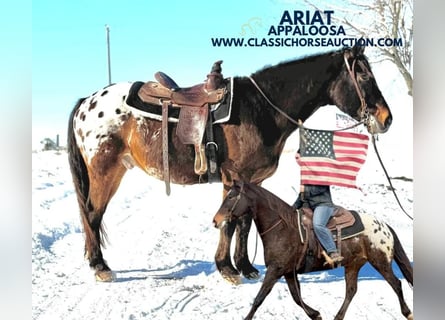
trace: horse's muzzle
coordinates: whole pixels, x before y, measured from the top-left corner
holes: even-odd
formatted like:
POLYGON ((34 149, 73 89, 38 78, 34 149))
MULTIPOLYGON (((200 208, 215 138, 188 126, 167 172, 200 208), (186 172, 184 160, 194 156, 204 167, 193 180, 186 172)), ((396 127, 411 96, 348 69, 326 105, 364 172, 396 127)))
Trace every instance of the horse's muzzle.
POLYGON ((377 110, 374 114, 370 115, 367 126, 368 126, 368 131, 372 134, 383 133, 387 132, 390 127, 392 123, 392 115, 389 109, 386 105, 386 104, 377 103, 376 106, 377 110))
POLYGON ((219 229, 223 228, 228 221, 227 222, 227 217, 221 214, 217 213, 214 217, 213 219, 213 223, 215 228, 219 229))

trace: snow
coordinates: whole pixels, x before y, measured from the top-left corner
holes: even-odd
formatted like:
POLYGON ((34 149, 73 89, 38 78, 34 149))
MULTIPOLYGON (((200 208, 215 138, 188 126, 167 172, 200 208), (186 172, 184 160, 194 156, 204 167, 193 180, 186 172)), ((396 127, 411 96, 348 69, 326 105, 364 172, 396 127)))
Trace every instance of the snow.
MULTIPOLYGON (((77 202, 65 151, 32 152, 32 320, 57 319, 225 319, 241 319, 246 316, 261 285, 266 269, 264 265, 262 245, 253 224, 249 239, 249 255, 255 266, 260 270, 261 278, 257 280, 245 280, 239 287, 224 281, 215 267, 214 256, 219 238, 219 231, 212 226, 212 219, 221 203, 222 184, 186 186, 172 185, 171 197, 166 196, 164 183, 146 175, 136 168, 126 174, 117 193, 110 202, 104 220, 109 242, 103 251, 106 260, 115 273, 116 280, 111 283, 97 283, 84 257, 84 241, 77 202)), ((378 82, 393 112, 394 122, 390 130, 378 138, 377 145, 390 177, 404 177, 409 179, 393 179, 392 183, 405 210, 413 217, 412 122, 412 98, 401 94, 404 90, 390 79, 382 68, 374 71, 378 82)), ((368 158, 358 177, 359 190, 332 187, 334 202, 347 208, 369 213, 392 226, 398 235, 409 258, 413 262, 413 221, 402 212, 388 186, 384 173, 370 143, 368 158)), ((348 309, 345 319, 403 319, 396 295, 391 288, 374 269, 366 264, 359 276, 358 290, 348 309)), ((345 287, 342 267, 331 271, 299 275, 303 299, 312 307, 319 310, 324 319, 333 319, 343 302, 345 287)), ((298 131, 287 140, 277 172, 262 185, 290 204, 295 200, 300 175, 293 156, 298 147, 298 131)), ((255 315, 255 319, 308 319, 303 310, 294 303, 282 278, 274 287, 255 315)), ((328 106, 315 114, 306 124, 311 127, 324 126, 320 120, 332 117, 339 110, 328 106)), ((396 267, 396 275, 401 279, 405 301, 413 311, 413 291, 396 267)))
MULTIPOLYGON (((244 280, 240 286, 234 286, 223 280, 215 267, 213 258, 219 238, 219 231, 212 226, 212 219, 221 202, 222 184, 186 186, 172 185, 172 194, 168 198, 164 192, 164 184, 136 169, 129 171, 123 180, 119 190, 110 203, 104 218, 109 241, 103 255, 115 273, 116 281, 111 283, 97 283, 83 256, 83 238, 78 209, 65 152, 46 151, 32 153, 32 318, 38 319, 240 319, 247 314, 265 275, 262 246, 253 226, 249 239, 249 250, 251 261, 255 255, 254 265, 261 271, 261 279, 253 281, 244 280)), ((391 225, 398 234, 409 258, 413 262, 413 222, 402 213, 393 196, 387 189, 387 183, 376 163, 369 160, 362 170, 360 179, 363 191, 333 187, 334 202, 349 208, 370 213, 391 225)), ((403 319, 396 296, 388 284, 370 267, 366 267, 360 275, 358 290, 346 314, 346 319, 403 319)), ((343 268, 326 272, 300 275, 302 294, 307 303, 320 311, 324 319, 333 319, 344 298, 343 268)), ((294 161, 295 137, 291 137, 281 158, 279 170, 262 185, 290 203, 294 202, 295 190, 298 184, 298 169, 294 161)), ((256 314, 256 319, 272 319, 307 318, 303 310, 293 302, 284 280, 279 280, 256 314)), ((404 208, 412 215, 413 186, 411 181, 392 180, 404 208)), ((405 298, 411 310, 413 306, 413 290, 398 272, 402 282, 405 298)), ((381 151, 384 155, 391 155, 391 147, 381 151)), ((409 171, 406 177, 412 177, 409 171)), ((369 158, 373 157, 371 149, 369 158)))

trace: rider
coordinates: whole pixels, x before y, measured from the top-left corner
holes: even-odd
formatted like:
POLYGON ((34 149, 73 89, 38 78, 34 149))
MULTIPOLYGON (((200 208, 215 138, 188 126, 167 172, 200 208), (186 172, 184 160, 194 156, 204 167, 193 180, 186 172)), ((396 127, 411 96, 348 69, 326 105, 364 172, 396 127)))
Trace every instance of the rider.
MULTIPOLYGON (((338 252, 330 230, 326 226, 331 216, 333 215, 335 208, 331 197, 330 186, 320 185, 301 185, 299 195, 293 206, 296 209, 301 208, 306 203, 313 211, 313 225, 314 231, 320 243, 334 263, 342 262, 343 258, 338 252)), ((298 150, 295 156, 297 163, 300 164, 300 152, 298 150)))

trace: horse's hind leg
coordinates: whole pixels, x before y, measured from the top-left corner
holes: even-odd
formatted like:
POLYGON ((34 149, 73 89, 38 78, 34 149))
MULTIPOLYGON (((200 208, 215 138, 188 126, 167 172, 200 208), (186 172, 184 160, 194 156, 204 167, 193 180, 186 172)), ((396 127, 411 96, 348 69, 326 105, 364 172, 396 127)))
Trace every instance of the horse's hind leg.
POLYGON ((89 195, 90 209, 83 217, 83 223, 86 236, 86 255, 89 261, 90 267, 95 270, 96 279, 99 281, 112 281, 112 271, 104 260, 101 248, 104 244, 104 239, 105 234, 102 225, 103 216, 110 200, 117 190, 121 180, 126 170, 120 163, 116 163, 113 168, 104 175, 94 175, 90 180, 90 193, 89 195))
POLYGON ((413 315, 411 311, 407 305, 404 299, 401 282, 394 274, 392 267, 391 262, 387 262, 386 260, 382 263, 375 262, 370 260, 370 262, 373 266, 384 278, 390 285, 396 293, 399 300, 400 305, 402 313, 407 319, 411 320, 413 319, 413 315))
POLYGON ((313 309, 303 302, 301 295, 300 285, 297 274, 293 272, 292 272, 285 274, 285 278, 289 288, 291 294, 294 300, 306 313, 311 319, 320 320, 322 319, 320 313, 316 310, 313 309))
POLYGON ((103 215, 110 200, 116 191, 124 174, 126 169, 121 162, 121 157, 124 147, 122 140, 116 136, 110 135, 107 140, 103 141, 99 146, 98 150, 89 162, 85 161, 80 155, 80 150, 71 143, 70 146, 70 157, 75 159, 70 159, 72 171, 77 193, 81 214, 81 218, 85 235, 85 254, 89 261, 90 267, 94 269, 98 281, 112 281, 112 273, 105 261, 102 254, 101 248, 104 244, 104 236, 102 224, 103 215))
POLYGON ((248 237, 252 222, 252 217, 249 215, 245 215, 238 219, 236 230, 236 243, 234 257, 235 264, 237 269, 248 279, 255 279, 259 278, 259 271, 253 267, 249 260, 248 253, 248 237))

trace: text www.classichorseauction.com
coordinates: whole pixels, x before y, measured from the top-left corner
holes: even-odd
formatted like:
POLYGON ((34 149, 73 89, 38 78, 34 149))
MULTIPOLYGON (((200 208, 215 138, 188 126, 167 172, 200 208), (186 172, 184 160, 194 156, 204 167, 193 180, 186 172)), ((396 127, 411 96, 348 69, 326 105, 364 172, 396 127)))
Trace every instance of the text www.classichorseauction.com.
MULTIPOLYGON (((342 24, 338 26, 332 23, 333 10, 317 11, 307 11, 295 10, 291 13, 286 9, 282 15, 278 25, 271 25, 268 30, 267 37, 252 37, 248 38, 240 37, 212 37, 211 42, 213 47, 339 47, 366 46, 379 46, 383 47, 398 46, 403 46, 403 42, 401 38, 360 38, 348 37, 342 24)), ((242 26, 242 30, 241 35, 246 35, 246 29, 250 29, 251 33, 256 34, 255 28, 261 25, 261 18, 251 18, 249 22, 242 26)))

